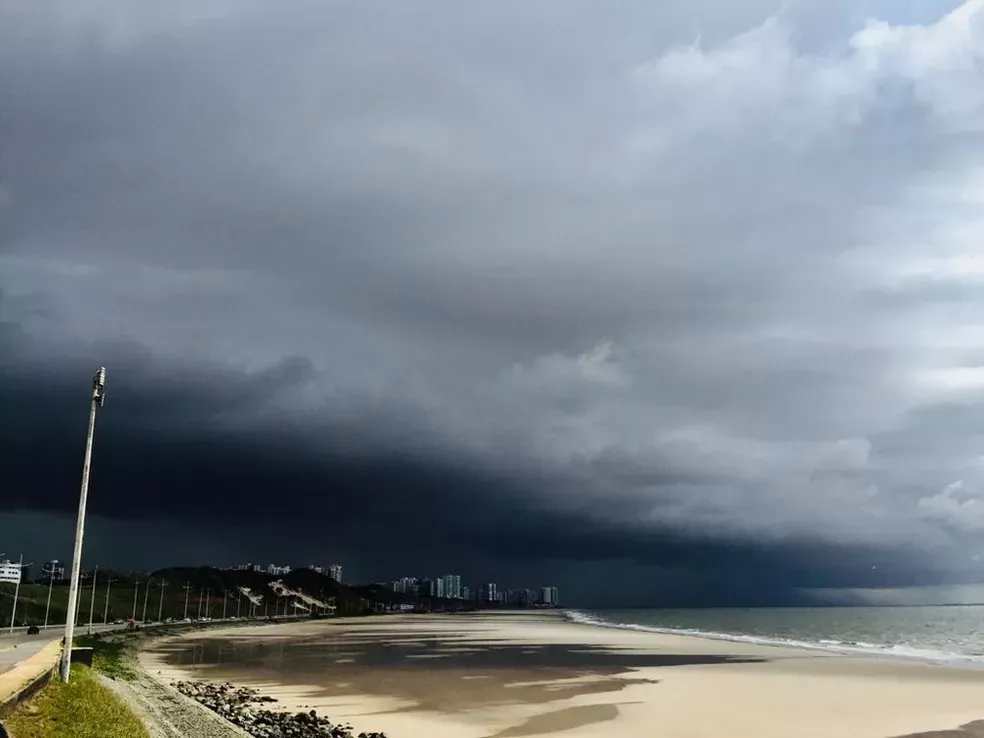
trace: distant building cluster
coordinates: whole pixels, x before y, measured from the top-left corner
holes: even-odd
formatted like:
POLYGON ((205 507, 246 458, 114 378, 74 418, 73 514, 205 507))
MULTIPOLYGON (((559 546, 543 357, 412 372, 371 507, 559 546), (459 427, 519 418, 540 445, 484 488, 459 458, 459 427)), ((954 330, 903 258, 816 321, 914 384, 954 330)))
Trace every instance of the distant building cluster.
MULTIPOLYGON (((242 571, 251 571, 263 573, 273 576, 284 576, 290 573, 293 569, 290 565, 285 565, 269 564, 265 565, 249 563, 244 563, 232 567, 233 570, 242 571)), ((306 568, 322 575, 327 575, 332 579, 340 583, 342 582, 342 566, 339 564, 333 564, 327 567, 321 565, 309 564, 306 568)))
POLYGON ((65 566, 56 558, 42 564, 41 573, 41 581, 46 583, 54 581, 65 580, 65 566))
POLYGON ((485 583, 473 588, 461 585, 461 575, 447 574, 442 576, 425 578, 411 577, 404 577, 385 584, 395 592, 414 597, 426 597, 453 600, 463 600, 521 607, 536 606, 558 606, 560 602, 557 586, 544 586, 538 589, 520 589, 500 590, 496 583, 485 583))

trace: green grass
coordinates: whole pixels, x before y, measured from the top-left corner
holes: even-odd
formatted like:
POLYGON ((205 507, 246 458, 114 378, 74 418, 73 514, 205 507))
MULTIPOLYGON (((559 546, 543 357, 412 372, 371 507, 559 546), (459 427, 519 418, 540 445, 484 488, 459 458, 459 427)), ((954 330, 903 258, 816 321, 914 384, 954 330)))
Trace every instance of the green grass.
POLYGON ((17 707, 5 720, 12 734, 18 738, 150 738, 148 733, 141 722, 119 698, 100 683, 93 672, 85 666, 74 665, 70 682, 66 684, 55 679, 33 699, 17 707))
POLYGON ((112 678, 127 681, 132 681, 137 677, 127 657, 128 644, 124 636, 99 637, 83 635, 73 639, 76 647, 88 647, 93 648, 93 669, 112 678))

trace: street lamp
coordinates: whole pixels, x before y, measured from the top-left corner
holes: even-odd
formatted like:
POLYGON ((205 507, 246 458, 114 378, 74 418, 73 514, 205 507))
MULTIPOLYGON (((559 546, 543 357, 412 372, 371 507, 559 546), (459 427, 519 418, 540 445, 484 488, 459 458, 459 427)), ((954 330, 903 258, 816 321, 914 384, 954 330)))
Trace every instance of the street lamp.
POLYGON ((110 593, 111 585, 116 579, 108 578, 107 583, 106 596, 104 610, 104 617, 103 624, 108 624, 108 620, 110 597, 110 593))
POLYGON ((188 620, 188 606, 189 592, 191 584, 186 582, 183 586, 185 593, 184 612, 183 619, 188 620))
POLYGON ((88 628, 89 635, 92 634, 94 609, 94 605, 96 596, 97 576, 98 572, 98 567, 95 567, 93 573, 92 589, 90 603, 90 614, 88 628))
POLYGON ((145 584, 145 597, 143 607, 142 621, 140 622, 147 623, 147 610, 149 597, 150 585, 153 580, 149 578, 145 584))
POLYGON ((157 622, 163 622, 162 614, 163 610, 164 593, 164 589, 167 585, 167 581, 161 581, 161 590, 159 607, 158 620, 157 622))
POLYGON ((13 607, 10 624, 10 633, 12 634, 14 629, 17 603, 19 596, 19 591, 24 569, 31 566, 32 564, 25 565, 23 562, 23 554, 21 554, 17 565, 18 571, 18 578, 15 587, 13 607))
POLYGON ((78 596, 78 588, 82 554, 89 477, 97 409, 103 406, 105 395, 106 369, 102 367, 93 375, 89 421, 82 475, 69 593, 63 650, 60 668, 60 675, 63 682, 69 681, 71 662, 71 655, 78 596))
POLYGON ((49 583, 44 624, 44 630, 47 630, 49 617, 51 598, 55 566, 53 564, 49 573, 49 583))

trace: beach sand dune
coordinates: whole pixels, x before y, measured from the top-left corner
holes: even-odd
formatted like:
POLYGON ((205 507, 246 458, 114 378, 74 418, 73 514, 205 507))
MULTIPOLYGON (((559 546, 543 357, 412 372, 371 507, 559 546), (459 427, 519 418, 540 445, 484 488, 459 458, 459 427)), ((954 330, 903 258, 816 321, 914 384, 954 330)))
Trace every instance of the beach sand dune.
POLYGON ((226 681, 256 688, 278 699, 285 709, 316 709, 359 730, 384 731, 393 738, 503 738, 544 735, 580 737, 625 735, 684 738, 889 738, 918 735, 922 738, 970 738, 984 735, 984 672, 907 662, 844 656, 830 653, 571 624, 555 614, 497 613, 444 616, 411 615, 302 623, 190 634, 164 642, 140 656, 145 667, 167 679, 226 681))

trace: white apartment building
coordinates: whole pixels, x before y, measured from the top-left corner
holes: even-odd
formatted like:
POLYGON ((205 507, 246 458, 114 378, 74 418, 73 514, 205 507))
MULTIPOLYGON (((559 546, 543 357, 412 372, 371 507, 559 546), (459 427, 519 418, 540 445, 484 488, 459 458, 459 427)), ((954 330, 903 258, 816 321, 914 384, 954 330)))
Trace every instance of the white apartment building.
POLYGON ((280 566, 273 564, 269 564, 266 570, 268 574, 276 576, 282 576, 290 573, 291 569, 289 565, 280 566))
POLYGON ((339 564, 331 564, 328 570, 330 578, 334 580, 339 583, 343 582, 342 581, 342 566, 339 564))
POLYGON ((440 578, 443 580, 444 593, 444 597, 451 599, 461 599, 461 575, 447 574, 440 578))
POLYGON ((0 557, 0 583, 10 583, 17 584, 21 582, 22 568, 17 564, 4 557, 0 557))
POLYGON ((541 604, 556 606, 559 604, 559 597, 558 588, 555 586, 545 586, 541 588, 541 596, 540 600, 541 604))

